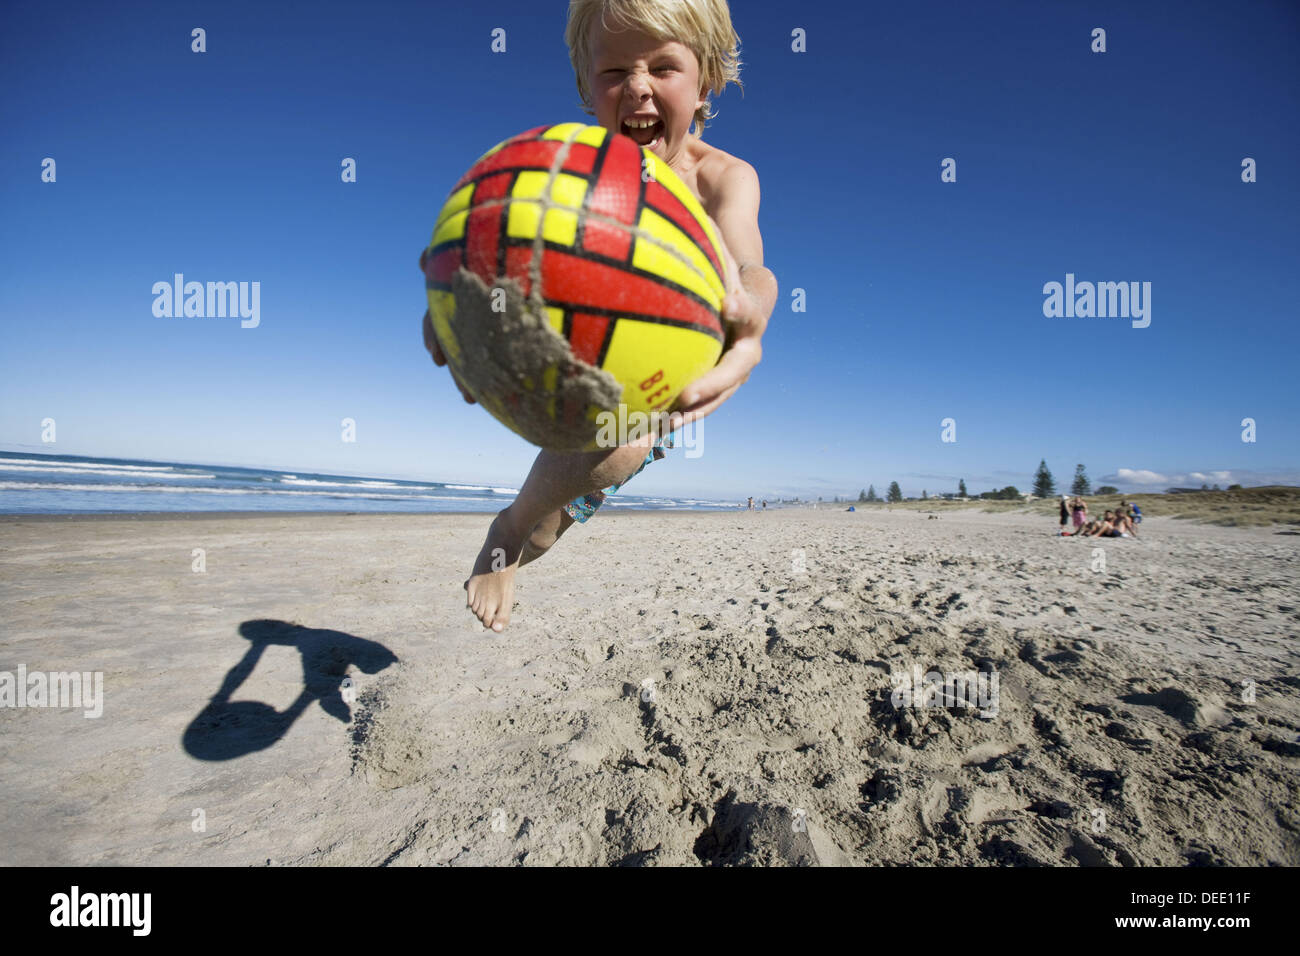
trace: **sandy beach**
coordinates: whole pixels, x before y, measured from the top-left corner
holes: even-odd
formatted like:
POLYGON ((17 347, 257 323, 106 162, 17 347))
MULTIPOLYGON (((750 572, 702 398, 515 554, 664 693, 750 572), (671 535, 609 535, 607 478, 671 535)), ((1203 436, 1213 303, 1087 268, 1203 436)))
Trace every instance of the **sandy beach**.
POLYGON ((462 585, 490 518, 486 515, 300 515, 64 518, 0 517, 0 672, 103 672, 102 716, 71 707, 0 706, 0 864, 384 865, 1300 865, 1300 562, 1300 536, 1269 527, 1227 528, 1152 517, 1138 539, 1057 539, 1054 520, 1026 513, 859 511, 826 508, 755 513, 621 513, 609 507, 519 574, 513 622, 500 636, 482 630, 464 607, 462 585), (900 674, 996 674, 996 708, 895 703, 900 674))

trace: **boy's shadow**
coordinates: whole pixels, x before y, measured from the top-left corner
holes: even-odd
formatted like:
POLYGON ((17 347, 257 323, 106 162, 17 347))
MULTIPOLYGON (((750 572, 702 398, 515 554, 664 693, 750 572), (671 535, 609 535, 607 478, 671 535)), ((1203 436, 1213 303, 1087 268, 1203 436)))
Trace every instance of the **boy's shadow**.
POLYGON ((314 700, 329 714, 347 724, 351 718, 351 711, 340 690, 349 664, 371 675, 398 661, 396 656, 381 644, 333 630, 309 628, 277 620, 251 620, 240 625, 240 634, 252 643, 247 653, 228 673, 219 690, 186 729, 181 742, 188 754, 203 760, 229 760, 270 746, 280 739, 314 700), (249 677, 268 644, 295 646, 302 655, 305 688, 283 713, 264 703, 252 701, 230 701, 231 695, 249 677))

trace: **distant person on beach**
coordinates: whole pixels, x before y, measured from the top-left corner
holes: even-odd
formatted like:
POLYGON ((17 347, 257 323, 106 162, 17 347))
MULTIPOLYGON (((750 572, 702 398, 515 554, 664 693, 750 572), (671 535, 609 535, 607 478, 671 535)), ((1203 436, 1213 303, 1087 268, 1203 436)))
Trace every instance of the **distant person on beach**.
POLYGON ((1059 514, 1060 532, 1065 533, 1066 526, 1070 519, 1070 514, 1067 505, 1068 499, 1068 495, 1063 495, 1060 502, 1059 509, 1059 514))
POLYGON ((1116 537, 1129 536, 1129 532, 1125 530, 1126 526, 1131 527, 1131 525, 1126 525, 1127 517, 1117 512, 1108 510, 1097 532, 1097 536, 1110 537, 1116 537))
POLYGON ((1082 498, 1076 496, 1073 501, 1071 509, 1072 513, 1073 524, 1076 534, 1085 523, 1087 515, 1087 505, 1082 498))
POLYGON ((1108 510, 1101 520, 1089 521, 1082 529, 1077 532, 1075 536, 1126 537, 1136 537, 1136 530, 1131 519, 1120 513, 1108 510))
POLYGON ((1088 521, 1084 527, 1078 532, 1078 536, 1109 536, 1113 525, 1113 512, 1107 510, 1102 518, 1088 521))
POLYGON ((1135 514, 1140 516, 1135 507, 1125 501, 1121 501, 1119 509, 1117 511, 1117 522, 1123 532, 1132 536, 1137 536, 1135 514))
MULTIPOLYGON (((704 124, 711 116, 709 94, 719 94, 739 76, 738 44, 726 0, 570 0, 565 38, 583 106, 609 131, 631 136, 676 171, 717 227, 727 267, 727 293, 722 310, 728 343, 715 367, 684 388, 675 409, 675 428, 710 415, 746 381, 762 355, 761 341, 778 295, 775 277, 763 264, 763 244, 758 225, 761 185, 751 164, 701 140, 704 124), (651 127, 633 129, 628 122, 653 122, 651 127)), ((468 606, 485 627, 501 632, 510 620, 516 569, 546 553, 571 525, 588 521, 607 497, 663 454, 653 435, 635 442, 598 452, 562 453, 541 449, 514 502, 495 517, 465 585, 468 606)), ((437 365, 446 363, 425 313, 425 341, 437 365)))
POLYGON ((762 509, 765 510, 767 506, 767 503, 764 499, 762 502, 762 509))
POLYGON ((754 500, 752 496, 748 500, 748 510, 754 510, 754 500))
POLYGON ((1090 521, 1084 527, 1078 534, 1078 536, 1109 536, 1111 525, 1110 517, 1112 513, 1108 512, 1103 518, 1090 521))

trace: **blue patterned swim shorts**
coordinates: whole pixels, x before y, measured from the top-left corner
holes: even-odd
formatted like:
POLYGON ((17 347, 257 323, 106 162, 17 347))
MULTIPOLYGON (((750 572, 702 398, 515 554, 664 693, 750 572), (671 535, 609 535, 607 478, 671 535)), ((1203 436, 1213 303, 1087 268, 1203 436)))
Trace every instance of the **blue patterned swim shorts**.
POLYGON ((671 440, 659 439, 654 445, 636 471, 621 482, 600 490, 581 496, 564 506, 564 510, 575 522, 584 523, 599 509, 607 496, 616 492, 624 485, 643 470, 650 463, 665 457, 664 447, 672 447, 671 440))

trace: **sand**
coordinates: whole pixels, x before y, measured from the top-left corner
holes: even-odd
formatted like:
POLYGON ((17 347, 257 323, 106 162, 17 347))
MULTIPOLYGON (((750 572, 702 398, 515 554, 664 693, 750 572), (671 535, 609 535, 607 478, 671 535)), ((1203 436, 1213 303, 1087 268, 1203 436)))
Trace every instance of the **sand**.
POLYGON ((807 511, 748 513, 627 513, 609 506, 519 575, 513 624, 500 636, 481 630, 465 611, 462 586, 488 517, 339 515, 131 519, 0 518, 0 671, 103 671, 103 716, 68 708, 0 708, 0 864, 699 865, 703 864, 1260 865, 1300 863, 1300 696, 1298 539, 1267 528, 1218 528, 1154 517, 1139 540, 1080 541, 1053 537, 1054 521, 1027 514, 807 511), (958 706, 894 707, 891 678, 913 669, 998 675, 997 716, 958 706))

